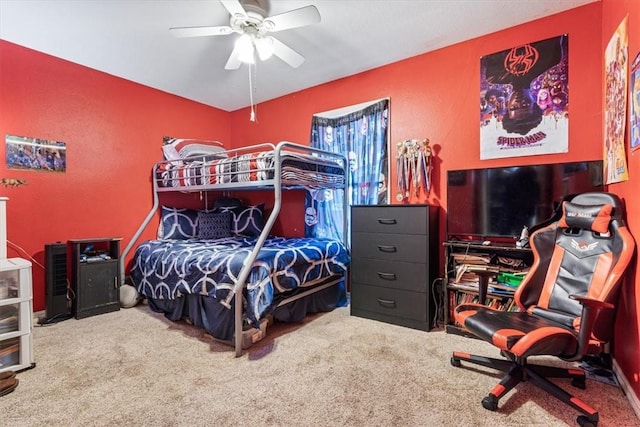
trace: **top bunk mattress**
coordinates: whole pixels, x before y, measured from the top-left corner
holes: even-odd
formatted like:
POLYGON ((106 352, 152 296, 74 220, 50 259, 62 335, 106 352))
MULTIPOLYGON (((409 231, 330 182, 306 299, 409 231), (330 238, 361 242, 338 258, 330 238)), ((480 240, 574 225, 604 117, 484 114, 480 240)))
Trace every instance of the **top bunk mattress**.
MULTIPOLYGON (((280 184, 285 187, 300 186, 310 188, 345 188, 345 175, 344 162, 338 154, 322 151, 318 156, 318 150, 308 154, 296 151, 271 149, 265 152, 262 145, 255 147, 264 151, 244 152, 237 150, 219 153, 214 156, 200 156, 178 160, 159 162, 154 168, 155 183, 159 191, 170 190, 222 186, 260 185, 269 186, 275 185, 277 164, 280 168, 280 184)), ((309 147, 288 144, 297 148, 311 150, 309 147)), ((242 150, 250 150, 251 147, 242 150)))

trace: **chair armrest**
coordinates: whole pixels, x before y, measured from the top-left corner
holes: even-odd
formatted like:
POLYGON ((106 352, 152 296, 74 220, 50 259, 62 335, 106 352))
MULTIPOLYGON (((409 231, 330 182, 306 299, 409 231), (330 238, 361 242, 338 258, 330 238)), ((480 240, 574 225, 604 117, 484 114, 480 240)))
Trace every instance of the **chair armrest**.
POLYGON ((583 355, 587 352, 592 333, 593 327, 598 314, 603 310, 612 310, 616 307, 610 303, 582 296, 574 295, 569 295, 570 298, 579 302, 583 307, 582 311, 580 327, 578 335, 578 343, 579 345, 578 354, 583 355))
POLYGON ((574 295, 570 295, 569 297, 579 302, 584 306, 591 307, 589 308, 600 310, 605 308, 609 309, 613 309, 615 307, 613 304, 606 302, 586 297, 582 296, 574 295))

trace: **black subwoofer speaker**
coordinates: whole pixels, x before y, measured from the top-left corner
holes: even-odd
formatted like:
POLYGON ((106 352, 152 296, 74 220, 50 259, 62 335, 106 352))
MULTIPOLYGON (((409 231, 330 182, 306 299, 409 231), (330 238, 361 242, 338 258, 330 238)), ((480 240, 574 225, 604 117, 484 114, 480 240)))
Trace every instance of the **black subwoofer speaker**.
POLYGON ((66 243, 51 243, 45 245, 45 286, 46 308, 46 319, 40 321, 40 323, 53 323, 71 317, 70 306, 68 302, 67 295, 68 282, 67 275, 67 247, 66 243))

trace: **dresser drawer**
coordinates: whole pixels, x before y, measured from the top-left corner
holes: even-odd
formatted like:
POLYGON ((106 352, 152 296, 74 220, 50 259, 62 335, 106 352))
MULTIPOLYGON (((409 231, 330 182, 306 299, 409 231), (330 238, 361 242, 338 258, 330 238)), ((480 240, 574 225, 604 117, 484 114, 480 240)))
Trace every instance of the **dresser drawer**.
POLYGON ((411 235, 355 232, 352 235, 352 253, 354 257, 363 258, 371 258, 392 261, 400 261, 418 263, 427 263, 427 248, 428 242, 424 235, 411 235))
POLYGON ((427 323, 427 294, 376 286, 372 286, 355 283, 351 283, 351 305, 353 310, 363 310, 369 312, 378 313, 383 315, 403 318, 417 321, 427 323))
POLYGON ((424 293, 428 290, 428 266, 424 263, 413 263, 363 258, 353 258, 351 264, 350 272, 352 282, 424 293))
POLYGON ((424 205, 408 206, 378 206, 356 206, 352 207, 352 232, 359 232, 388 233, 413 234, 419 234, 423 235, 427 234, 427 210, 428 206, 424 205))

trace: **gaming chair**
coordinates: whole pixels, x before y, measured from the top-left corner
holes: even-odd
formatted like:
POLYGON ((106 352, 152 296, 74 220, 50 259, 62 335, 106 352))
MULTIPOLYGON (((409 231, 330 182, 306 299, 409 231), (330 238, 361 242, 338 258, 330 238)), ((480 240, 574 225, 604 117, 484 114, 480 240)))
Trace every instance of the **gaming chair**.
POLYGON ((553 383, 547 378, 571 378, 573 387, 585 388, 585 372, 577 368, 567 369, 527 363, 529 356, 550 355, 568 361, 578 361, 588 354, 600 353, 604 344, 612 340, 615 310, 621 279, 634 253, 635 243, 626 226, 622 201, 614 193, 592 192, 578 195, 562 202, 562 215, 558 220, 534 231, 529 238, 534 260, 532 266, 514 296, 519 312, 500 311, 481 304, 465 303, 457 306, 454 311, 455 320, 469 332, 499 348, 504 359, 495 359, 458 352, 453 353, 450 364, 460 368, 462 360, 508 373, 481 402, 484 408, 494 411, 498 408, 498 400, 522 381, 529 381, 583 414, 576 419, 581 426, 596 426, 599 419, 598 412, 586 403, 574 397, 553 383))

